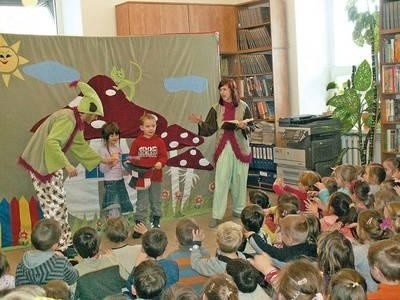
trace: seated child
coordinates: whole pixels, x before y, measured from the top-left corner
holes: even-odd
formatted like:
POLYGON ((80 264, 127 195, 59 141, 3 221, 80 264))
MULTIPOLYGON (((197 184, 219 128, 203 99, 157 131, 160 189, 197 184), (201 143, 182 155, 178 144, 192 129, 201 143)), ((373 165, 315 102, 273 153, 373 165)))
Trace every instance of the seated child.
POLYGON ((374 203, 374 198, 371 192, 370 191, 370 187, 368 183, 362 180, 358 180, 354 182, 353 188, 353 192, 351 196, 351 198, 356 207, 358 211, 364 210, 370 208, 372 208, 374 203))
POLYGON ((259 205, 262 209, 266 209, 270 207, 270 203, 268 194, 265 191, 261 190, 251 190, 249 193, 249 199, 250 203, 259 205))
MULTIPOLYGON (((199 294, 193 289, 190 286, 179 283, 176 283, 164 291, 161 299, 164 300, 200 300, 199 298, 199 294)), ((202 287, 201 292, 203 289, 202 287)))
MULTIPOLYGON (((158 228, 153 228, 143 234, 142 239, 142 253, 138 257, 136 261, 136 266, 143 261, 148 260, 153 260, 164 270, 166 277, 166 281, 165 288, 167 288, 179 281, 179 270, 178 266, 176 262, 170 259, 162 258, 168 243, 167 236, 165 232, 158 228)), ((134 273, 136 268, 135 266, 128 278, 127 283, 127 287, 130 288, 135 280, 134 273)))
POLYGON ((384 217, 383 221, 382 219, 383 225, 381 226, 389 228, 395 234, 399 234, 400 232, 400 202, 391 202, 386 204, 383 211, 384 217))
POLYGON ((13 289, 15 286, 15 278, 13 275, 9 274, 10 270, 10 267, 6 256, 1 252, 0 253, 0 290, 13 289))
POLYGON ((263 299, 267 300, 271 298, 265 293, 262 287, 258 284, 260 275, 258 271, 250 264, 250 262, 244 259, 236 259, 228 261, 226 268, 226 272, 232 277, 238 288, 239 292, 239 300, 246 300, 263 299))
POLYGON ((370 188, 370 191, 374 196, 376 192, 380 190, 380 186, 383 181, 384 181, 386 177, 386 173, 384 168, 381 164, 375 163, 371 163, 365 167, 365 171, 363 177, 364 180, 369 184, 370 188))
POLYGON ((229 260, 240 258, 246 258, 245 255, 238 251, 243 239, 242 226, 230 221, 222 223, 218 226, 216 235, 217 245, 217 253, 215 257, 207 258, 202 257, 200 246, 205 237, 203 231, 199 230, 193 231, 193 243, 191 257, 191 265, 194 270, 205 276, 212 276, 218 273, 222 273, 226 271, 226 265, 229 260))
MULTIPOLYGON (((253 232, 257 235, 262 239, 263 239, 265 243, 271 243, 266 235, 262 229, 264 222, 264 211, 259 205, 253 204, 247 206, 242 210, 241 215, 241 219, 244 232, 253 232)), ((257 247, 257 244, 253 241, 254 235, 252 235, 248 238, 243 240, 243 242, 239 249, 241 252, 247 256, 251 256, 262 251, 261 249, 256 249, 252 247, 257 247)))
POLYGON ((82 259, 75 267, 79 272, 79 278, 77 284, 75 295, 75 299, 102 299, 107 296, 120 293, 124 283, 123 279, 119 276, 119 266, 117 258, 114 254, 108 253, 101 256, 99 251, 101 240, 100 236, 96 230, 87 226, 79 229, 73 234, 73 245, 82 259))
POLYGON ((225 273, 222 273, 211 276, 204 286, 203 300, 239 300, 239 294, 238 289, 231 276, 225 273))
POLYGON ((53 279, 60 279, 65 281, 68 285, 72 285, 77 281, 79 276, 78 272, 67 259, 59 253, 55 251, 58 247, 58 243, 61 236, 61 226, 55 219, 45 219, 37 222, 32 229, 31 242, 35 250, 30 250, 24 253, 21 261, 16 268, 15 286, 30 284, 42 285, 53 279))
POLYGON ((136 295, 136 299, 158 299, 161 295, 163 290, 166 286, 166 275, 163 269, 159 264, 152 260, 145 260, 138 264, 133 271, 133 277, 132 294, 136 295))
POLYGON ((368 294, 368 300, 383 299, 398 299, 400 292, 400 243, 392 240, 384 240, 373 243, 368 250, 368 259, 371 270, 371 273, 374 279, 379 282, 378 289, 376 292, 368 294))
POLYGON ((358 272, 353 269, 348 268, 344 268, 337 273, 332 276, 329 286, 328 290, 328 294, 329 300, 340 300, 344 299, 361 300, 366 300, 367 286, 365 280, 358 272))
POLYGON ((117 258, 119 265, 119 269, 121 277, 125 280, 127 280, 130 273, 135 265, 136 260, 142 248, 141 245, 130 245, 127 243, 127 239, 130 233, 128 221, 123 217, 119 217, 115 218, 108 219, 105 228, 105 235, 111 243, 111 250, 117 258))
MULTIPOLYGON (((193 240, 193 230, 199 230, 199 227, 195 220, 191 218, 184 218, 179 221, 176 226, 176 238, 179 244, 177 249, 170 253, 166 258, 176 262, 179 268, 179 283, 192 287, 200 296, 204 284, 207 280, 207 277, 201 275, 191 267, 190 260, 192 250, 193 240)), ((209 252, 203 248, 200 248, 201 256, 204 257, 209 257, 209 252)))
POLYGON ((71 298, 71 292, 69 289, 68 285, 62 280, 50 280, 48 283, 43 286, 46 292, 46 297, 48 298, 60 300, 70 300, 71 298))
POLYGON ((377 210, 381 213, 383 213, 383 210, 386 204, 392 202, 400 202, 400 197, 396 192, 395 190, 391 189, 382 189, 375 193, 374 198, 374 209, 377 210))
POLYGON ((400 171, 400 160, 397 158, 388 158, 384 160, 382 164, 384 168, 386 175, 386 180, 389 180, 394 178, 394 175, 400 171))

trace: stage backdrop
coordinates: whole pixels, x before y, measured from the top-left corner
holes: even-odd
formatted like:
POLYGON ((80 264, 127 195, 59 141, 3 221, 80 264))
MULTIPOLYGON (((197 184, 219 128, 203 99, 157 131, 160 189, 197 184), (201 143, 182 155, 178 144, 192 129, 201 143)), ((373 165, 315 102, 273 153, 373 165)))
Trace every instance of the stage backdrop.
MULTIPOLYGON (((204 138, 197 136, 197 126, 188 122, 186 117, 192 112, 205 116, 210 106, 218 100, 219 58, 217 38, 215 34, 188 34, 136 37, 89 37, 43 36, 0 34, 0 101, 2 108, 0 113, 1 135, 0 160, 1 167, 0 186, 0 200, 9 202, 13 199, 30 199, 35 196, 28 173, 17 164, 17 160, 32 134, 31 130, 45 117, 56 110, 66 106, 76 106, 79 92, 72 83, 78 80, 85 81, 97 91, 104 105, 105 117, 85 129, 85 136, 95 148, 101 143, 100 127, 104 122, 116 121, 121 129, 121 146, 126 154, 129 150, 130 144, 139 132, 138 118, 146 111, 156 114, 158 118, 158 134, 165 139, 169 152, 168 166, 164 168, 164 178, 162 195, 164 212, 168 216, 190 215, 210 209, 213 190, 213 165, 212 158, 215 138, 204 138)), ((101 174, 97 169, 89 173, 80 167, 78 177, 66 180, 67 202, 71 215, 89 219, 98 214, 102 193, 101 174)), ((136 199, 136 192, 128 187, 133 203, 136 199)))

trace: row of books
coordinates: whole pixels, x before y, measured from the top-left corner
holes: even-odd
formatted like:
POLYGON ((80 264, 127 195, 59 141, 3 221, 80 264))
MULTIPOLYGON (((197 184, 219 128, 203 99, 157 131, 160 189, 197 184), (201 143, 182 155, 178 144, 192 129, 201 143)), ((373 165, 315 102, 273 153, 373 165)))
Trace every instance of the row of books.
POLYGON ((274 104, 272 100, 268 101, 263 100, 255 101, 253 99, 249 98, 245 100, 248 104, 251 110, 254 119, 261 120, 267 120, 271 121, 274 120, 275 116, 275 111, 274 104))
POLYGON ((395 122, 400 121, 400 96, 396 99, 386 99, 382 100, 385 101, 384 104, 385 111, 384 114, 386 117, 386 121, 391 122, 395 122))
POLYGON ((395 38, 385 39, 383 42, 383 63, 400 63, 400 35, 398 34, 393 37, 395 38))
POLYGON ((382 92, 388 94, 395 93, 399 93, 400 91, 400 65, 383 65, 382 68, 382 92))
POLYGON ((271 75, 256 75, 248 77, 239 80, 239 89, 241 93, 241 97, 273 97, 273 80, 271 75))
POLYGON ((260 54, 244 54, 239 56, 239 60, 241 68, 242 74, 246 75, 271 73, 272 71, 272 67, 271 69, 270 63, 267 58, 268 55, 260 54))
POLYGON ((400 1, 390 1, 392 2, 387 2, 383 4, 382 9, 383 9, 382 14, 382 28, 385 29, 393 29, 400 28, 400 1))
POLYGON ((260 24, 265 23, 270 21, 270 14, 269 7, 265 6, 261 7, 257 7, 246 9, 240 9, 238 13, 239 23, 239 27, 242 28, 260 25, 260 24))
POLYGON ((400 152, 400 129, 398 126, 395 128, 391 128, 386 130, 386 141, 385 150, 389 152, 400 152))
POLYGON ((238 46, 239 50, 245 50, 264 47, 270 47, 271 45, 271 39, 269 31, 267 27, 266 26, 262 26, 262 27, 253 28, 249 29, 243 29, 238 31, 238 46))

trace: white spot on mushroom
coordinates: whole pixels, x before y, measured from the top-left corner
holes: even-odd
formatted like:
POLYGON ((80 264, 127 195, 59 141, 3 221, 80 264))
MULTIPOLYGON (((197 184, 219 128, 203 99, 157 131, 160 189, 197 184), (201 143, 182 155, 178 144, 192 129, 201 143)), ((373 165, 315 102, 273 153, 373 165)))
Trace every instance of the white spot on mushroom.
POLYGON ((191 149, 190 151, 190 155, 195 156, 197 153, 196 149, 191 149))
POLYGON ((169 144, 170 148, 175 148, 180 144, 176 141, 171 141, 169 144))
POLYGON ((108 96, 112 96, 116 95, 116 91, 113 89, 107 89, 105 92, 106 95, 108 96))
POLYGON ((198 144, 200 141, 201 140, 197 137, 193 138, 192 140, 194 144, 198 144))
POLYGON ((203 158, 199 160, 199 164, 202 166, 208 166, 210 164, 208 160, 204 158, 203 158))
POLYGON ((189 134, 187 133, 189 132, 182 132, 180 135, 181 138, 187 138, 189 134))
POLYGON ((179 162, 180 166, 182 166, 183 167, 187 165, 187 160, 183 159, 179 162))
POLYGON ((169 135, 168 134, 166 131, 161 134, 161 138, 165 138, 169 135))
POLYGON ((82 96, 78 96, 74 98, 68 105, 70 107, 77 107, 83 97, 82 96))
POLYGON ((102 127, 106 122, 103 120, 97 120, 93 121, 90 125, 94 128, 98 129, 102 127))

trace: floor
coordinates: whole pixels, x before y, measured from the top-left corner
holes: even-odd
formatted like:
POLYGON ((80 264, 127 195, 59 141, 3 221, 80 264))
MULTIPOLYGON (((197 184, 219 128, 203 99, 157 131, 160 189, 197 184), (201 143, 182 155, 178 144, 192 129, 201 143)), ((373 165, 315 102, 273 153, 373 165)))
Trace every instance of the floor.
MULTIPOLYGON (((212 216, 209 213, 202 215, 194 217, 194 218, 198 223, 200 227, 204 232, 206 237, 202 245, 207 249, 208 249, 211 254, 215 253, 216 247, 216 242, 215 238, 216 234, 216 229, 212 229, 208 227, 208 223, 211 217, 212 216)), ((161 222, 161 227, 167 234, 169 243, 166 250, 166 254, 171 252, 177 248, 177 242, 175 236, 175 228, 177 223, 179 219, 174 220, 166 222, 165 223, 161 222)), ((9 251, 3 251, 7 258, 9 262, 12 274, 15 274, 15 269, 21 258, 23 254, 28 248, 23 248, 9 251)), ((232 217, 231 210, 228 206, 227 212, 224 218, 224 222, 225 221, 231 220, 240 224, 240 219, 232 217)), ((130 239, 128 244, 136 244, 140 243, 140 239, 136 240, 130 239)), ((274 193, 270 193, 270 200, 274 201, 276 198, 274 193)))

